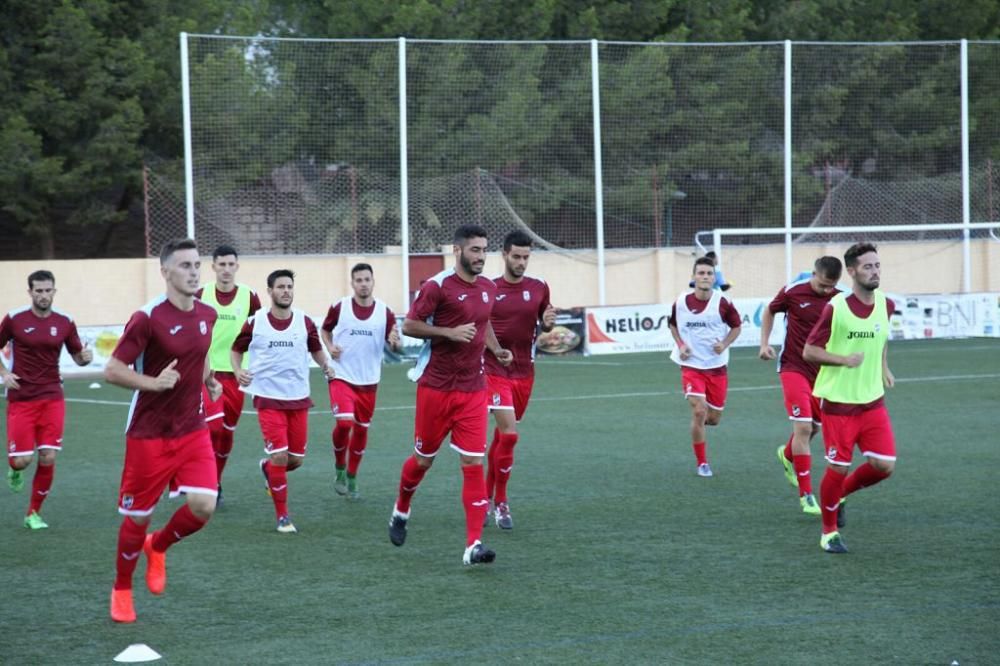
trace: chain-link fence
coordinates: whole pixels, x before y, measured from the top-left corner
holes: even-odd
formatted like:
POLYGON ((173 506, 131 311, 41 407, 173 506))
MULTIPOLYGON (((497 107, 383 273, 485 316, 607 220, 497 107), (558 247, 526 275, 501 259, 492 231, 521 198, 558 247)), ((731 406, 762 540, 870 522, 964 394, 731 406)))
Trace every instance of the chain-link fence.
MULTIPOLYGON (((455 42, 416 40, 291 40, 187 36, 195 231, 205 247, 233 241, 247 254, 370 254, 399 252, 406 227, 409 253, 439 252, 459 223, 478 222, 497 238, 515 227, 532 231, 540 246, 590 260, 603 234, 603 249, 690 246, 698 232, 715 228, 772 228, 963 222, 962 43, 778 43, 713 45, 568 42, 455 42), (785 199, 786 156, 791 164, 790 208, 785 199)), ((1000 204, 1000 72, 999 42, 968 42, 969 222, 997 221, 1000 204)), ((185 228, 182 169, 162 163, 148 170, 147 191, 148 246, 185 228)), ((746 242, 775 242, 771 237, 752 236, 746 242)), ((939 237, 961 237, 961 232, 934 232, 939 237)))

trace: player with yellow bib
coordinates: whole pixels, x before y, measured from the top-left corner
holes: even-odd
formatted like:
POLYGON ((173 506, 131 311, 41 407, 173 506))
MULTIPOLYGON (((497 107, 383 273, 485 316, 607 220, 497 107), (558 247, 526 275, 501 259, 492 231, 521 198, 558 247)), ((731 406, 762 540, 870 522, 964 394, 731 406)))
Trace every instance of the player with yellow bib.
POLYGON ((820 546, 828 553, 847 553, 847 548, 837 528, 845 525, 843 499, 856 491, 875 484, 891 476, 896 458, 895 442, 888 413, 884 403, 884 388, 894 386, 894 377, 887 364, 887 343, 889 335, 889 319, 894 311, 894 304, 879 289, 881 267, 876 247, 868 243, 858 243, 849 248, 845 254, 845 266, 853 281, 852 292, 839 294, 830 300, 809 336, 803 350, 803 359, 821 366, 814 387, 814 395, 821 399, 823 434, 828 466, 821 485, 820 498, 823 526, 820 546), (848 475, 855 444, 867 460, 848 475))

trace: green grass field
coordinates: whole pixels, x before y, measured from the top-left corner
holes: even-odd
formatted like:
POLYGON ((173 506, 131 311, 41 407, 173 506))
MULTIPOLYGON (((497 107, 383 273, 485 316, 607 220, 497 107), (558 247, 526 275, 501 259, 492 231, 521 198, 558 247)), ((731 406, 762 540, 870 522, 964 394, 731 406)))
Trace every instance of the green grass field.
MULTIPOLYGON (((893 342, 889 358, 899 382, 887 399, 897 438, 899 459, 895 476, 852 497, 845 537, 851 553, 834 557, 819 550, 819 519, 803 515, 773 453, 789 432, 773 365, 758 361, 749 348, 734 351, 725 419, 708 436, 714 479, 696 478, 678 369, 662 354, 541 360, 532 404, 523 425, 510 492, 516 528, 510 533, 487 527, 483 540, 499 554, 491 567, 462 567, 464 533, 457 455, 445 450, 415 496, 408 542, 393 548, 385 533, 402 463, 411 450, 414 386, 404 379, 405 366, 387 366, 360 480, 364 500, 352 504, 332 491, 331 423, 324 390, 316 381, 309 457, 290 478, 290 505, 299 535, 278 535, 257 466, 262 449, 255 416, 243 416, 224 483, 227 502, 204 530, 168 552, 168 592, 154 599, 142 584, 143 563, 136 573, 137 624, 116 627, 107 616, 119 515, 115 512, 128 394, 113 387, 89 390, 87 380, 67 381, 67 430, 53 491, 42 512, 51 529, 34 533, 20 527, 30 485, 18 496, 0 484, 0 554, 3 576, 1 664, 105 664, 131 643, 147 643, 172 664, 429 663, 916 664, 997 664, 1000 647, 1000 517, 996 490, 1000 457, 1000 340, 893 342)), ((164 499, 152 522, 159 527, 177 504, 164 499)), ((814 442, 814 487, 822 476, 821 446, 814 442)))

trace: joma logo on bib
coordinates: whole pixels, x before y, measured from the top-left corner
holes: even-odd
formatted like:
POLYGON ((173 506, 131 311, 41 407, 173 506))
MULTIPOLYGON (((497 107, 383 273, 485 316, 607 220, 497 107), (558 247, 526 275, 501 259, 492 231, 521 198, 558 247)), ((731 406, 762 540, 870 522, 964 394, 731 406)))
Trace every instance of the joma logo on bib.
POLYGON ((269 343, 268 348, 282 347, 286 347, 290 348, 295 346, 293 341, 283 340, 270 340, 269 343))
POLYGON ((874 331, 848 331, 847 340, 869 338, 873 339, 876 335, 874 331))

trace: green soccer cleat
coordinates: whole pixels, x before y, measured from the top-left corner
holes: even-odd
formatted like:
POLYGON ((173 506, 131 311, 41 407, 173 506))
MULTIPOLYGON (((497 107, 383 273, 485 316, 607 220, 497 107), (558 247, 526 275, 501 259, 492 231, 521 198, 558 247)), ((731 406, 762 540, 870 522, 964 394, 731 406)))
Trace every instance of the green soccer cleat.
POLYGON ((361 496, 357 485, 357 481, 356 477, 347 476, 347 487, 348 499, 355 501, 360 500, 361 496))
POLYGON ((777 450, 777 456, 783 467, 786 478, 792 487, 798 488, 798 482, 793 463, 784 456, 785 445, 780 445, 777 450))
POLYGON ((348 485, 346 471, 345 469, 338 468, 336 471, 336 475, 334 483, 334 490, 339 495, 346 495, 348 492, 348 485))
POLYGON ((821 540, 820 544, 822 549, 826 552, 834 554, 843 554, 849 552, 839 533, 835 531, 821 536, 821 540))
POLYGON ((800 496, 800 503, 803 513, 811 515, 821 515, 821 510, 813 494, 810 493, 805 495, 800 496))
POLYGON ((25 528, 36 530, 45 529, 49 527, 37 512, 33 511, 25 516, 23 524, 25 528))
POLYGON ((21 491, 25 485, 24 477, 21 471, 9 467, 7 474, 8 485, 12 491, 16 493, 21 491))

